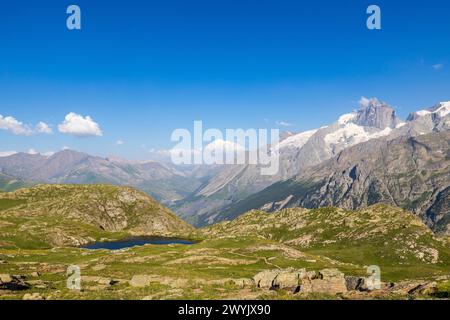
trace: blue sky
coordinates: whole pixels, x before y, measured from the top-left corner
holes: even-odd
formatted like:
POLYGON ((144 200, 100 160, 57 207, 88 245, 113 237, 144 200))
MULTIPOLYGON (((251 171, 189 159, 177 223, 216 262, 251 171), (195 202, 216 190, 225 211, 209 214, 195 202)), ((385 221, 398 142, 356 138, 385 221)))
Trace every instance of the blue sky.
POLYGON ((12 117, 35 132, 26 136, 10 130, 0 130, 0 151, 25 151, 32 148, 41 152, 57 151, 65 146, 99 155, 115 155, 136 159, 145 159, 150 149, 171 148, 170 135, 175 128, 192 128, 194 120, 203 120, 205 127, 226 128, 277 128, 277 121, 290 122, 293 126, 280 128, 298 131, 314 128, 336 120, 339 115, 355 109, 360 96, 377 97, 395 106, 400 116, 406 117, 409 112, 450 99, 450 2, 445 0, 393 1, 315 1, 177 0, 151 1, 19 0, 3 2, 0 7, 0 116, 12 117), (71 112, 91 119, 102 133, 90 137, 79 137, 59 131, 58 127, 71 112), (371 4, 380 5, 382 12, 382 30, 372 32, 366 28, 366 8, 371 4), (79 4, 82 14, 82 30, 69 31, 66 27, 66 8, 71 4, 79 4), (37 134, 35 127, 41 121, 51 126, 53 134, 37 134))

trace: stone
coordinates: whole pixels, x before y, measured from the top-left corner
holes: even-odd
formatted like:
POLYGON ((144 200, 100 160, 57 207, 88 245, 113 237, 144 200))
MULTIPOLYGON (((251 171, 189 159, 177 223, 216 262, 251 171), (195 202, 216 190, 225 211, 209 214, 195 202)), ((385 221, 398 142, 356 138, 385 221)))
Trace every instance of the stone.
POLYGON ((350 291, 367 291, 367 286, 365 282, 365 278, 358 277, 352 276, 346 276, 345 278, 347 290, 350 291))
POLYGON ((38 293, 28 293, 24 295, 22 299, 25 300, 46 300, 38 293))
POLYGON ((280 272, 274 280, 273 286, 280 289, 293 291, 294 292, 298 291, 298 289, 300 285, 300 280, 306 272, 306 270, 304 269, 297 270, 293 269, 288 269, 280 272))
POLYGON ((242 288, 251 286, 255 285, 255 283, 253 279, 245 278, 242 278, 238 279, 231 279, 231 280, 234 284, 238 286, 242 286, 242 288))
POLYGON ((254 280, 256 285, 260 288, 269 289, 273 288, 273 284, 274 280, 280 272, 280 270, 265 270, 253 276, 253 280, 254 280))
POLYGON ((430 295, 434 294, 439 291, 438 290, 437 283, 435 282, 425 282, 427 283, 423 283, 419 284, 406 292, 410 295, 417 294, 426 295, 430 295))
POLYGON ((154 282, 154 278, 153 276, 143 275, 136 275, 134 276, 133 276, 129 283, 131 287, 144 287, 148 286, 151 282, 154 282))
POLYGON ((100 271, 106 268, 106 265, 102 264, 98 264, 94 266, 93 265, 92 270, 96 271, 100 271))
POLYGON ((4 289, 14 291, 25 290, 30 288, 30 285, 24 281, 25 277, 23 276, 18 275, 0 274, 0 289, 4 289))
POLYGON ((336 269, 323 269, 317 274, 313 276, 313 278, 304 277, 301 283, 301 287, 300 291, 308 293, 320 293, 334 295, 347 292, 347 287, 345 278, 343 273, 336 269))
POLYGON ((40 276, 39 272, 32 272, 31 275, 33 277, 39 277, 40 276))
POLYGON ((4 283, 8 283, 12 282, 13 279, 11 275, 7 274, 0 274, 0 282, 4 283))

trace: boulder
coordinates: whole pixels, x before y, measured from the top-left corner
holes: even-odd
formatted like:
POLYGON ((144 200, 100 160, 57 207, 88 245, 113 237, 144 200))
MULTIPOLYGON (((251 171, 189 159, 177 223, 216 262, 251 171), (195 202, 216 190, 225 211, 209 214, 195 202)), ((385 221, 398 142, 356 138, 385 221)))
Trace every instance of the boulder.
POLYGON ((150 283, 155 281, 154 276, 142 275, 134 275, 130 281, 129 282, 130 286, 135 287, 145 287, 149 285, 150 283))
POLYGON ((346 276, 345 279, 347 291, 367 291, 367 289, 368 289, 364 278, 352 276, 346 276))
POLYGON ((0 282, 5 283, 13 282, 12 281, 13 279, 11 275, 7 274, 0 274, 0 282))
POLYGON ((303 278, 301 284, 301 292, 312 293, 334 294, 345 293, 347 292, 347 287, 345 278, 343 273, 336 269, 323 269, 318 274, 314 274, 312 278, 306 277, 303 278))
POLYGON ((28 293, 24 295, 22 299, 25 300, 46 300, 38 293, 28 293))
POLYGON ((15 291, 30 289, 30 285, 24 281, 25 277, 24 276, 14 275, 4 274, 0 274, 0 289, 15 291))
POLYGON ((285 290, 289 290, 294 292, 298 292, 300 284, 300 280, 304 275, 307 271, 304 269, 297 270, 295 269, 288 269, 286 270, 282 270, 276 277, 273 282, 273 287, 285 290))
POLYGON ((257 287, 265 289, 269 289, 273 288, 273 284, 274 280, 278 275, 280 272, 280 270, 265 270, 255 275, 253 278, 257 287))

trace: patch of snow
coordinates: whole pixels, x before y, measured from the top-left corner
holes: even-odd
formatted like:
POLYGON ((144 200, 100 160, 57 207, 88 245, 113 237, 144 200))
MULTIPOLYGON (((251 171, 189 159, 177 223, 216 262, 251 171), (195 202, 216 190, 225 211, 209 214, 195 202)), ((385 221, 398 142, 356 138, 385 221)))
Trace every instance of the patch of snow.
POLYGON ((16 151, 0 151, 0 157, 8 157, 17 153, 16 151))
POLYGON ((436 110, 435 113, 437 113, 440 117, 444 117, 449 114, 450 114, 450 101, 448 102, 443 102, 441 103, 441 107, 436 110))
POLYGON ((388 127, 387 127, 381 131, 378 132, 371 135, 369 135, 369 139, 373 139, 389 135, 392 131, 392 129, 388 127))
POLYGON ((340 128, 334 132, 330 133, 324 137, 324 141, 328 147, 335 145, 340 144, 346 147, 352 146, 369 140, 378 138, 386 136, 390 134, 394 130, 388 127, 383 130, 374 133, 370 133, 365 130, 363 126, 360 126, 353 123, 347 123, 346 125, 340 128))
POLYGON ((297 148, 299 149, 303 147, 308 141, 318 130, 319 129, 315 129, 313 130, 305 131, 287 138, 279 143, 273 149, 277 150, 285 148, 297 148))
POLYGON ((429 114, 431 114, 431 112, 427 110, 419 110, 421 111, 417 111, 416 114, 420 116, 425 116, 429 114))
POLYGON ((406 122, 401 122, 396 125, 396 129, 400 128, 406 125, 406 122))
POLYGON ((369 133, 365 131, 363 127, 352 123, 347 123, 346 125, 339 129, 334 132, 327 134, 324 138, 325 143, 328 145, 343 144, 347 145, 351 145, 366 141, 369 139, 369 133))
POLYGON ((442 102, 440 103, 440 107, 433 111, 425 110, 421 110, 416 112, 417 115, 421 116, 425 116, 431 114, 436 114, 441 117, 444 117, 450 114, 450 101, 446 102, 442 102))
POLYGON ((348 113, 350 114, 345 114, 341 116, 338 120, 338 122, 340 125, 344 125, 353 120, 354 120, 357 115, 355 114, 357 113, 348 113))

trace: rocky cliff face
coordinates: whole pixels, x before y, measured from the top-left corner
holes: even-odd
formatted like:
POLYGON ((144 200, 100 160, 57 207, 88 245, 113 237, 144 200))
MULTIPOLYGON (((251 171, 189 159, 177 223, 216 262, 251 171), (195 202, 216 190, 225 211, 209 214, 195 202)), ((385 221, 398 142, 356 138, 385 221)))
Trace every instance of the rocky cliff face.
POLYGON ((355 117, 353 121, 356 124, 366 127, 372 127, 377 128, 383 130, 386 128, 395 129, 401 122, 396 115, 395 110, 385 103, 378 100, 374 98, 368 101, 366 106, 356 111, 355 117))

